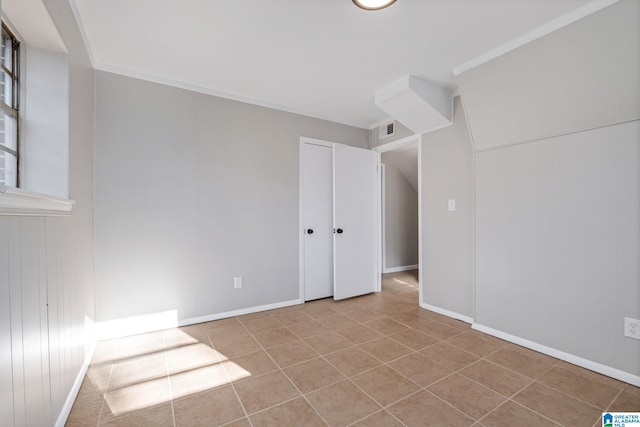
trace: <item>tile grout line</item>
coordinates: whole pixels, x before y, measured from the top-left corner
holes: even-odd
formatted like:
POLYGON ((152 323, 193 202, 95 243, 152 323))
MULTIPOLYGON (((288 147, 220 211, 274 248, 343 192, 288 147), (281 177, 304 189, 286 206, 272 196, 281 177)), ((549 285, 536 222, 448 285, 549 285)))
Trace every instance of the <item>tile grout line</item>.
MULTIPOLYGON (((613 388, 617 388, 618 392, 614 398, 612 399, 604 410, 585 400, 577 396, 572 395, 540 381, 540 378, 538 378, 533 381, 539 384, 564 395, 577 401, 585 404, 602 412, 606 411, 615 401, 620 394, 625 390, 616 387, 610 386, 613 388)), ((557 367, 566 371, 572 373, 571 371, 560 366, 563 361, 559 360, 545 373, 547 373, 553 368, 557 367)), ((602 382, 594 379, 589 381, 597 382, 603 384, 602 382)), ((526 387, 528 387, 532 384, 530 384, 526 387)))
POLYGON ((119 340, 114 354, 114 358, 115 359, 111 360, 108 378, 106 384, 104 392, 102 394, 102 402, 100 411, 98 417, 97 423, 97 427, 100 426, 102 419, 102 414, 106 404, 108 406, 106 397, 108 392, 115 363, 117 359, 120 349, 121 342, 119 340))
MULTIPOLYGON (((382 412, 388 414, 403 426, 407 427, 407 425, 396 417, 396 416, 384 408, 383 408, 379 410, 362 418, 357 420, 351 424, 347 425, 347 427, 351 427, 356 425, 358 423, 372 417, 377 414, 382 412)), ((411 395, 407 396, 405 397, 411 397, 409 396, 411 395)))
POLYGON ((624 389, 620 389, 618 393, 608 405, 605 410, 606 411, 611 412, 610 409, 613 404, 624 391, 624 389))
POLYGON ((535 414, 540 416, 545 419, 559 426, 563 426, 560 422, 542 414, 541 414, 534 410, 510 398, 504 402, 494 409, 483 416, 483 417, 477 421, 480 422, 485 418, 509 402, 519 406, 535 414))
MULTIPOLYGON (((521 392, 537 381, 537 380, 522 374, 512 371, 526 378, 531 380, 528 384, 520 389, 510 396, 506 396, 503 394, 498 392, 468 376, 461 372, 463 370, 484 360, 497 366, 502 367, 501 365, 492 362, 486 358, 500 351, 506 347, 506 345, 498 349, 459 369, 454 371, 453 373, 426 386, 423 389, 427 391, 461 412, 473 419, 478 423, 487 416, 508 402, 511 401, 547 419, 549 419, 555 423, 557 422, 539 413, 531 408, 525 406, 511 399, 521 392), (454 374, 458 374, 484 388, 505 398, 499 405, 476 420, 470 415, 441 398, 426 388, 441 382, 454 375, 454 374)), ((477 354, 470 353, 477 357, 477 354)))
MULTIPOLYGON (((306 396, 291 379, 275 360, 259 340, 257 339, 251 334, 258 344, 262 350, 270 359, 275 365, 278 369, 300 394, 301 395, 284 402, 281 402, 277 405, 270 407, 276 407, 288 402, 289 401, 294 400, 302 396, 309 405, 325 424, 329 427, 329 424, 313 405, 311 403, 306 396)), ((290 330, 285 326, 283 326, 284 328, 295 336, 298 336, 290 330)), ((299 340, 302 341, 302 339, 298 337, 299 340)), ((265 408, 265 411, 270 408, 265 408)), ((316 349, 311 349, 314 351, 316 349)), ((257 413, 262 411, 258 411, 257 413)))
POLYGON ((169 362, 168 358, 167 347, 166 335, 164 331, 162 331, 163 342, 164 352, 165 366, 169 388, 169 394, 171 410, 173 426, 175 427, 177 426, 176 419, 173 394, 171 378, 171 374, 169 366, 169 362))
MULTIPOLYGON (((428 346, 423 347, 417 350, 413 350, 413 352, 392 360, 389 363, 402 358, 415 354, 428 358, 431 361, 452 371, 452 373, 444 377, 425 386, 415 383, 412 379, 407 377, 403 374, 395 369, 387 363, 374 356, 376 355, 370 355, 382 362, 382 366, 386 366, 396 372, 404 378, 406 378, 420 388, 417 391, 401 398, 389 404, 390 405, 383 406, 383 410, 385 410, 398 402, 407 398, 422 391, 428 392, 440 400, 444 402, 453 408, 469 417, 470 419, 474 420, 474 424, 475 423, 479 422, 479 419, 475 419, 474 417, 458 408, 457 408, 450 403, 439 397, 426 388, 445 380, 450 377, 458 373, 463 369, 484 359, 482 356, 476 361, 457 370, 453 370, 443 365, 438 361, 426 356, 422 355, 421 352, 424 349, 442 342, 446 342, 446 340, 439 339, 436 337, 432 337, 434 338, 439 340, 439 341, 428 346)), ((354 383, 355 386, 357 387, 369 397, 373 399, 376 403, 377 401, 371 395, 354 383)), ((365 373, 380 367, 381 366, 376 366, 376 367, 366 370, 353 376, 359 376, 365 373)), ((486 386, 479 383, 469 378, 471 380, 482 387, 494 392, 494 391, 486 386)), ((496 392, 496 393, 506 398, 501 404, 500 406, 510 399, 501 394, 496 392)), ((502 349, 504 346, 488 354, 489 355, 502 349)), ((457 348, 468 353, 465 349, 462 349, 456 346, 456 349, 457 348)), ((409 326, 409 328, 413 329, 417 331, 418 330, 409 326)), ((462 331, 461 334, 467 332, 468 331, 462 331)), ((385 335, 385 337, 389 337, 389 335, 385 335)), ((448 343, 449 344, 455 346, 454 344, 448 343)), ((456 336, 461 335, 457 334, 456 336)), ((447 338, 448 339, 454 336, 447 338)), ((351 377, 348 378, 351 380, 351 377)), ((484 341, 490 342, 486 340, 484 341)))
MULTIPOLYGON (((309 393, 313 393, 332 386, 343 381, 347 380, 358 389, 361 391, 374 402, 380 406, 380 409, 371 414, 369 414, 363 418, 354 422, 358 422, 378 412, 382 411, 386 411, 386 407, 391 405, 384 406, 382 405, 366 391, 362 389, 359 385, 353 382, 350 377, 346 375, 339 369, 328 360, 324 357, 326 356, 349 348, 357 348, 371 356, 382 363, 379 365, 374 367, 358 373, 352 376, 358 376, 375 369, 388 364, 371 354, 365 350, 360 348, 359 346, 388 336, 380 333, 365 325, 363 323, 356 320, 361 325, 373 330, 375 332, 380 334, 381 336, 374 338, 371 340, 356 344, 350 341, 343 336, 339 334, 342 338, 350 342, 351 345, 342 349, 339 349, 333 352, 325 354, 326 355, 319 354, 316 350, 312 348, 319 356, 321 358, 327 363, 339 372, 345 377, 333 383, 316 389, 309 392, 309 393)), ((282 372, 287 378, 301 394, 305 398, 312 408, 317 411, 313 405, 308 400, 305 393, 302 393, 280 366, 278 365, 268 352, 268 350, 254 337, 263 350, 272 360, 275 364, 282 372)), ((406 398, 422 390, 421 386, 405 376, 391 367, 387 366, 388 368, 392 369, 404 378, 406 378, 414 384, 419 388, 416 392, 410 394, 392 403, 394 404, 401 400, 406 398)), ((304 342, 304 338, 301 337, 294 332, 289 329, 286 325, 282 326, 295 336, 301 341, 304 342)), ((266 408, 260 411, 256 412, 257 413, 267 410, 271 408, 276 407, 295 399, 294 398, 283 402, 282 402, 269 408, 266 408)), ((418 352, 420 350, 414 350, 409 348, 412 352, 398 358, 392 360, 396 360, 400 358, 405 357, 418 352)), ((286 367, 293 366, 308 362, 309 360, 305 361, 294 364, 286 367)), ((315 336, 322 335, 322 333, 321 333, 307 337, 308 338, 315 336)), ((321 419, 326 422, 322 416, 318 413, 321 419)), ((336 332, 337 329, 329 331, 330 332, 336 332)), ((388 316, 384 316, 382 318, 390 318, 388 316)), ((346 329, 350 327, 346 327, 341 329, 346 329)), ((391 415, 397 419, 392 413, 391 415)), ((250 334, 252 333, 247 330, 250 334)), ((400 344, 404 346, 401 342, 400 344)), ((283 345, 288 344, 284 343, 283 345)), ((317 359, 313 358, 312 360, 317 359)), ((405 424, 401 422, 401 424, 405 424)), ((423 348, 419 349, 422 350, 423 348)))
MULTIPOLYGON (((348 376, 322 355, 321 356, 326 362, 339 372, 345 375, 345 379, 366 395, 370 399, 381 407, 381 409, 353 422, 350 425, 357 423, 381 411, 384 411, 390 414, 394 419, 398 420, 401 424, 407 426, 390 412, 386 409, 396 403, 422 391, 422 387, 411 379, 396 370, 387 363, 378 358, 374 355, 359 347, 360 345, 380 339, 381 337, 379 337, 372 340, 356 344, 352 342, 350 347, 346 347, 345 349, 355 347, 366 353, 375 359, 381 362, 381 364, 357 373, 351 376, 348 376), (385 366, 405 378, 418 387, 418 390, 403 397, 395 401, 388 405, 383 405, 365 390, 352 380, 352 377, 359 376, 381 367, 381 366, 385 366)), ((406 347, 413 351, 390 361, 391 362, 418 352, 420 350, 414 350, 408 347, 406 347)), ((331 385, 317 389, 312 392, 315 392, 331 386, 331 385)), ((328 354, 327 355, 343 350, 342 349, 328 354)), ((388 337, 388 335, 381 335, 384 337, 388 337)))
MULTIPOLYGON (((422 391, 427 391, 433 395, 430 391, 426 390, 427 386, 423 387, 419 384, 415 383, 412 379, 407 377, 403 374, 398 371, 388 364, 389 363, 402 358, 415 354, 425 357, 426 356, 421 355, 420 351, 432 345, 446 341, 428 334, 426 334, 437 340, 437 342, 419 349, 415 350, 411 348, 406 346, 390 337, 390 334, 379 334, 382 335, 371 340, 356 344, 351 341, 351 346, 345 348, 350 348, 354 347, 358 348, 363 351, 377 360, 381 362, 381 365, 376 366, 358 373, 351 376, 346 376, 344 377, 374 402, 381 406, 381 410, 389 413, 396 419, 398 419, 394 415, 386 410, 391 406, 413 395, 422 391), (418 390, 395 401, 388 405, 384 406, 381 404, 367 392, 352 380, 352 377, 359 376, 378 368, 384 365, 398 374, 405 378, 418 387, 418 390), (385 337, 389 338, 412 351, 404 356, 401 356, 388 362, 383 361, 372 354, 363 349, 359 346, 385 337)), ((449 403, 434 395, 437 398, 458 411, 466 415, 471 419, 477 421, 472 417, 455 407, 449 403)), ((344 373, 323 356, 327 355, 321 355, 322 358, 339 372, 341 372, 344 376, 344 373)), ((453 372, 445 377, 433 383, 429 384, 429 386, 447 378, 458 372, 453 370, 453 372)), ((359 420, 355 421, 355 423, 367 418, 380 411, 375 411, 374 413, 370 414, 359 420)), ((398 323, 403 324, 400 322, 398 322, 387 315, 383 315, 382 319, 386 318, 398 323)), ((420 333, 425 333, 408 325, 404 325, 410 329, 416 331, 420 333)), ((427 357, 435 363, 448 369, 448 368, 437 361, 427 357)), ((333 384, 323 387, 319 388, 313 391, 314 392, 318 391, 331 386, 333 384)), ((466 332, 468 331, 461 331, 460 333, 447 338, 448 339, 466 332)), ((340 349, 330 353, 326 354, 329 355, 345 349, 340 349)), ((403 331, 395 331, 397 332, 392 332, 392 334, 401 332, 403 331)), ((363 326, 368 327, 364 323, 363 326)), ((379 332, 374 330, 374 332, 380 333, 379 332)), ((399 421, 404 425, 399 419, 399 421)), ((341 380, 340 382, 345 380, 341 380)))
MULTIPOLYGON (((347 340, 348 341, 349 341, 351 345, 343 349, 339 349, 333 352, 329 353, 325 355, 319 354, 316 350, 312 348, 313 351, 317 354, 330 365, 335 368, 338 372, 342 372, 341 371, 328 361, 324 356, 332 354, 339 351, 344 350, 348 348, 357 348, 365 352, 370 355, 377 360, 379 360, 382 364, 383 365, 387 365, 388 367, 388 363, 381 360, 372 354, 368 352, 364 349, 360 348, 360 345, 366 344, 366 343, 387 337, 388 339, 391 336, 383 334, 379 334, 381 335, 372 339, 371 340, 356 344, 351 341, 347 340)), ((256 341, 262 350, 271 358, 274 363, 283 373, 287 378, 291 381, 290 379, 283 370, 273 359, 266 349, 261 343, 256 340, 256 341)), ((429 347, 427 346, 426 346, 419 349, 415 350, 411 348, 407 347, 411 352, 403 356, 401 356, 397 358, 390 361, 388 362, 391 362, 400 358, 408 356, 415 353, 418 353, 425 348, 429 347)), ((276 326, 273 328, 268 328, 270 329, 274 329, 280 327, 284 327, 288 330, 297 337, 300 341, 304 342, 304 339, 297 335, 292 331, 287 328, 285 324, 280 326, 276 326)), ((253 332, 249 331, 245 324, 239 319, 237 319, 243 327, 254 340, 256 338, 254 337, 253 332)), ((357 384, 353 383, 354 382, 350 380, 350 377, 344 376, 346 377, 337 382, 344 381, 344 379, 349 379, 351 383, 355 385, 358 389, 362 390, 368 397, 371 397, 368 393, 360 388, 357 384)), ((360 372, 355 375, 360 375, 365 373, 380 366, 380 365, 373 368, 360 372)), ((214 348, 211 338, 207 332, 207 336, 210 341, 210 343, 214 348)), ((349 327, 344 327, 346 328, 338 328, 334 330, 329 331, 331 332, 335 332, 339 329, 345 329, 349 327)), ((230 378, 228 377, 228 373, 225 368, 225 373, 227 374, 227 378, 230 382, 230 378)), ((396 321, 386 316, 385 316, 381 318, 387 318, 393 321, 396 321)), ((294 366, 300 363, 304 363, 305 362, 300 362, 292 365, 290 366, 294 366)), ((247 417, 248 417, 248 412, 247 414, 246 408, 244 411, 247 417)), ((166 341, 165 339, 164 344, 165 350, 166 348, 166 341)), ((303 396, 306 394, 302 393, 298 388, 298 390, 303 396)), ((402 332, 400 331, 395 331, 391 334, 395 333, 402 332)), ((397 342, 405 348, 404 344, 397 342)), ((407 378, 399 372, 397 373, 401 375, 405 378, 407 378)), ((313 391, 315 391, 319 390, 326 387, 321 387, 321 388, 313 391)), ((361 324, 363 323, 356 320, 357 323, 361 324)), ((372 329, 371 328, 365 325, 362 326, 364 326, 370 329, 372 329)), ((343 335, 337 334, 339 335, 344 339, 343 335)), ((420 387, 420 385, 416 383, 416 386, 420 387)), ((165 353, 165 361, 166 359, 166 351, 165 353)), ((374 330, 374 332, 379 333, 379 332, 374 330)), ((236 391, 236 396, 239 398, 236 391)), ((408 327, 412 330, 414 328, 408 327)), ((306 338, 311 338, 312 336, 308 337, 306 338)), ((412 383, 413 383, 413 381, 409 379, 412 383)), ((283 402, 280 404, 285 403, 287 402, 283 402)), ((235 391, 235 386, 234 388, 234 393, 235 391)), ((373 400, 377 402, 374 398, 373 400)), ((317 334, 317 335, 321 335, 322 334, 317 334)), ((398 342, 396 341, 392 339, 393 341, 398 342)), ((394 369, 390 367, 389 365, 389 368, 394 369)), ((327 385, 329 386, 325 386, 328 387, 331 385, 327 385)), ((343 313, 339 313, 337 314, 341 314, 343 313)), ((263 330, 267 330, 269 329, 265 329, 263 330)), ((436 338, 434 337, 434 339, 438 339, 436 338)), ((275 405, 273 406, 277 406, 279 405, 275 405)), ((371 415, 373 414, 369 414, 369 416, 371 415)), ((435 345, 436 343, 432 344, 435 345)), ((287 343, 282 344, 283 345, 287 343)), ((249 354, 251 353, 246 353, 249 354)), ((407 397, 406 395, 405 398, 407 397)), ((241 401, 240 402, 242 405, 241 401)), ((173 405, 172 408, 173 410, 173 405)), ((257 411, 260 412, 262 411, 257 411)))
MULTIPOLYGON (((382 408, 377 410, 354 422, 350 425, 360 422, 380 412, 385 412, 404 425, 401 421, 388 410, 391 406, 420 392, 425 391, 452 408, 457 412, 464 414, 475 420, 473 425, 480 425, 482 420, 509 402, 532 412, 537 415, 555 423, 557 422, 538 412, 514 400, 514 397, 534 384, 538 384, 600 411, 598 407, 576 396, 558 389, 541 381, 541 376, 533 379, 527 375, 488 359, 490 357, 506 348, 510 348, 524 356, 528 354, 519 351, 519 345, 507 342, 500 347, 482 356, 477 360, 455 370, 443 365, 446 369, 451 369, 452 373, 423 387, 389 365, 400 359, 417 354, 441 365, 440 361, 421 352, 428 348, 440 344, 450 345, 459 351, 471 354, 475 357, 480 356, 456 344, 446 341, 453 338, 469 332, 469 329, 461 329, 448 323, 439 318, 428 318, 415 314, 416 318, 425 319, 425 325, 436 324, 458 331, 457 333, 442 339, 409 325, 410 321, 408 316, 404 321, 390 317, 398 313, 413 314, 414 310, 404 310, 403 305, 410 302, 393 294, 382 300, 391 302, 382 307, 374 301, 372 306, 378 306, 377 310, 370 310, 381 318, 361 321, 348 314, 362 309, 348 303, 340 306, 340 311, 329 305, 332 303, 317 305, 317 310, 314 306, 314 314, 323 309, 329 311, 328 315, 343 316, 355 322, 355 325, 343 326, 308 336, 304 338, 294 332, 289 327, 296 322, 287 325, 277 316, 278 310, 265 312, 265 316, 276 321, 279 325, 257 331, 255 333, 282 327, 298 339, 293 340, 279 345, 297 342, 307 345, 316 356, 304 361, 294 363, 283 368, 275 360, 264 346, 249 329, 245 323, 249 319, 242 321, 240 316, 234 317, 252 339, 256 341, 260 350, 255 351, 263 351, 275 365, 275 369, 266 373, 256 376, 258 377, 273 372, 280 371, 294 387, 300 395, 256 412, 253 415, 290 402, 302 396, 322 420, 327 423, 308 399, 307 395, 329 387, 343 381, 347 380, 365 395, 382 408), (464 378, 505 398, 503 402, 476 420, 464 412, 433 393, 427 388, 448 378, 457 373, 464 378), (418 390, 384 406, 375 399, 367 392, 354 382, 354 378, 358 377, 383 366, 391 369, 417 386, 418 390), (345 377, 333 383, 311 391, 307 393, 303 393, 283 370, 297 366, 315 359, 321 359, 345 377), (514 393, 510 397, 498 392, 461 372, 481 361, 485 361, 510 373, 522 376, 530 381, 514 393), (364 352, 381 363, 376 366, 349 376, 344 375, 340 370, 326 358, 333 354, 348 349, 357 349, 364 352), (401 333, 403 331, 395 331, 389 334, 382 333, 367 324, 385 318, 409 328, 405 330, 423 334, 437 340, 430 345, 414 349, 393 338, 393 334, 401 333), (361 346, 383 338, 388 338, 399 346, 409 349, 410 352, 386 362, 361 346), (334 334, 349 342, 348 346, 323 354, 308 344, 305 340, 328 333, 334 334), (380 336, 356 344, 342 335, 338 331, 359 325, 364 326, 380 336), (399 310, 394 312, 393 308, 397 302, 399 310)), ((604 384, 618 391, 606 407, 610 409, 617 399, 624 393, 626 389, 599 380, 584 376, 577 372, 572 371, 568 366, 563 366, 561 361, 554 358, 556 362, 545 372, 544 376, 552 369, 557 367, 574 375, 578 375, 586 381, 596 384, 604 384)), ((102 423, 106 402, 106 398, 118 357, 110 363, 106 390, 102 394, 102 400, 97 420, 98 425, 102 423)), ((169 377, 170 398, 174 427, 176 424, 176 417, 174 407, 174 400, 167 351, 167 339, 163 334, 163 340, 167 373, 169 377)), ((316 322, 325 325, 320 320, 324 315, 313 317, 305 312, 304 303, 296 307, 296 310, 285 311, 281 313, 299 313, 306 317, 300 322, 316 322)), ((227 369, 223 366, 225 376, 243 410, 244 416, 252 427, 253 423, 239 396, 227 369)), ((495 344, 494 340, 486 339, 479 333, 474 333, 473 336, 485 342, 495 344)), ((214 349, 215 347, 210 335, 205 330, 205 335, 214 349)), ((116 356, 120 351, 121 341, 116 347, 116 356)), ((234 356, 239 357, 253 352, 253 351, 234 356)), ((243 419, 239 418, 226 424, 232 423, 243 419)), ((370 298, 361 302, 369 302, 370 298)), ((219 353, 218 360, 222 363, 219 353)), ((594 425, 598 424, 597 419, 594 425)))
MULTIPOLYGON (((360 345, 380 339, 379 337, 372 340, 356 344, 352 343, 353 345, 347 348, 355 347, 368 354, 377 360, 381 362, 381 365, 376 366, 358 373, 351 376, 348 376, 328 360, 322 354, 321 356, 327 363, 339 372, 343 374, 348 381, 375 403, 379 405, 381 409, 369 414, 362 418, 355 421, 349 425, 353 425, 363 420, 368 418, 381 411, 389 413, 392 417, 398 421, 404 426, 407 426, 393 414, 386 410, 386 407, 391 405, 384 406, 366 391, 353 381, 352 377, 361 375, 378 368, 381 366, 386 366, 391 369, 391 367, 386 365, 386 363, 367 351, 359 347, 360 345)), ((405 396, 398 400, 403 400, 420 391, 420 389, 415 392, 405 396)), ((411 379, 408 380, 419 387, 419 385, 414 383, 411 379)), ((398 372, 398 374, 405 378, 406 377, 398 372)), ((322 388, 312 391, 315 392, 322 389, 322 388)), ((388 337, 388 335, 382 335, 382 337, 388 337)), ((388 318, 387 316, 382 318, 388 318)), ((336 353, 334 352, 329 354, 336 353)), ((330 387, 328 386, 323 388, 330 387)))
MULTIPOLYGON (((240 398, 238 393, 234 385, 235 381, 232 381, 226 368, 226 367, 222 361, 220 361, 226 378, 234 393, 241 407, 250 426, 253 427, 253 424, 249 416, 244 404, 240 398)), ((206 330, 205 332, 210 342, 212 348, 215 350, 215 346, 213 340, 209 334, 206 330)), ((244 325, 237 317, 233 318, 237 319, 241 326, 248 332, 247 328, 244 325)), ((216 349, 218 359, 220 359, 219 353, 216 349)), ((227 360, 231 360, 228 357, 227 360)))

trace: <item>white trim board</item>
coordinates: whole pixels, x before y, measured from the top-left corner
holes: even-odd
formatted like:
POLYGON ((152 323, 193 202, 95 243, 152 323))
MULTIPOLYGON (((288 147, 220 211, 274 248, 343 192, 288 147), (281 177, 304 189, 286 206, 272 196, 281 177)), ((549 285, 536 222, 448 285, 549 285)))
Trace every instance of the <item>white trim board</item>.
POLYGON ((6 186, 0 184, 0 215, 26 215, 49 216, 69 215, 75 202, 74 200, 35 192, 20 188, 15 188, 6 186))
POLYGON ((416 264, 412 265, 402 266, 396 267, 384 268, 383 273, 391 273, 407 271, 414 270, 419 268, 419 264, 416 264))
POLYGON ((165 313, 161 313, 139 316, 135 318, 119 319, 108 321, 96 322, 97 340, 104 340, 129 336, 196 324, 206 322, 265 311, 292 306, 305 303, 300 299, 240 309, 208 315, 180 320, 173 319, 165 313), (139 326, 130 326, 137 322, 139 326))
POLYGON ((70 414, 74 403, 77 397, 88 370, 96 348, 97 341, 93 341, 90 346, 89 350, 86 354, 82 365, 60 411, 54 425, 56 427, 64 427, 70 414))
POLYGON ((569 25, 581 19, 618 2, 620 0, 594 0, 584 6, 557 18, 531 31, 489 51, 465 63, 453 68, 453 74, 457 76, 529 43, 545 36, 559 29, 569 25))
POLYGON ((427 310, 455 319, 460 320, 466 323, 473 324, 473 318, 465 315, 461 314, 445 309, 435 306, 421 302, 420 303, 420 307, 427 310))
POLYGON ((372 150, 381 153, 388 152, 407 144, 416 142, 420 145, 421 144, 422 136, 421 134, 415 134, 410 136, 406 137, 393 141, 373 147, 372 150))
POLYGON ((612 378, 640 387, 640 376, 635 375, 568 353, 504 332, 480 324, 474 323, 472 329, 485 333, 550 356, 567 362, 599 373, 612 378))
POLYGON ((386 255, 385 251, 386 247, 386 171, 386 165, 382 163, 382 160, 380 156, 379 167, 378 185, 380 186, 380 203, 378 203, 379 226, 377 232, 379 233, 378 242, 378 263, 382 270, 378 272, 378 278, 377 282, 379 292, 382 292, 382 274, 387 273, 386 260, 386 255))
POLYGON ((298 300, 293 300, 253 307, 246 308, 210 315, 185 319, 177 323, 179 327, 212 321, 249 314, 266 311, 292 306, 301 304, 305 304, 303 299, 296 299, 298 300))

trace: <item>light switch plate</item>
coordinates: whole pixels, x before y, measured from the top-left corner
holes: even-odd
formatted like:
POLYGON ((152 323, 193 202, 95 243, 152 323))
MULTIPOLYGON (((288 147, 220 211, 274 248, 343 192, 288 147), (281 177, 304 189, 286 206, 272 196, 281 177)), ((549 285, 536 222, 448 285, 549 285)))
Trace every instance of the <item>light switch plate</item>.
POLYGON ((456 209, 456 200, 454 199, 449 199, 448 202, 448 211, 455 211, 456 209))

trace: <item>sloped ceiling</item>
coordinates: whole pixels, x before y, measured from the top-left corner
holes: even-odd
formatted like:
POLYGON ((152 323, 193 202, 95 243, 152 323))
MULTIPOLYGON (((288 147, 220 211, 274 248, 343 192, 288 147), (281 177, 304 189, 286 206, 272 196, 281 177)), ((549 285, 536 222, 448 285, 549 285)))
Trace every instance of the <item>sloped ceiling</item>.
POLYGON ((590 0, 399 0, 390 8, 380 11, 364 11, 354 6, 351 0, 70 0, 81 25, 96 68, 171 84, 217 95, 367 128, 388 117, 374 105, 374 92, 404 75, 410 74, 455 90, 456 86, 452 73, 453 68, 586 4, 590 0))
POLYGON ((407 144, 388 152, 383 153, 381 159, 382 163, 393 163, 399 171, 409 182, 414 189, 418 192, 418 144, 416 143, 407 144))

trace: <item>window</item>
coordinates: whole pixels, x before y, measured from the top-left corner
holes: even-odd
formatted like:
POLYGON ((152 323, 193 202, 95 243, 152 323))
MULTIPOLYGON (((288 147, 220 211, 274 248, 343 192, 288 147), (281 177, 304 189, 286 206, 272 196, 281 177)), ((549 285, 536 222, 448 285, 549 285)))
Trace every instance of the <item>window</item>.
POLYGON ((69 199, 69 68, 68 51, 42 0, 0 0, 2 16, 0 44, 0 215, 65 215, 70 212, 74 201, 69 199))
POLYGON ((2 22, 2 30, 0 50, 0 185, 19 187, 19 95, 20 91, 19 84, 19 41, 2 22))

